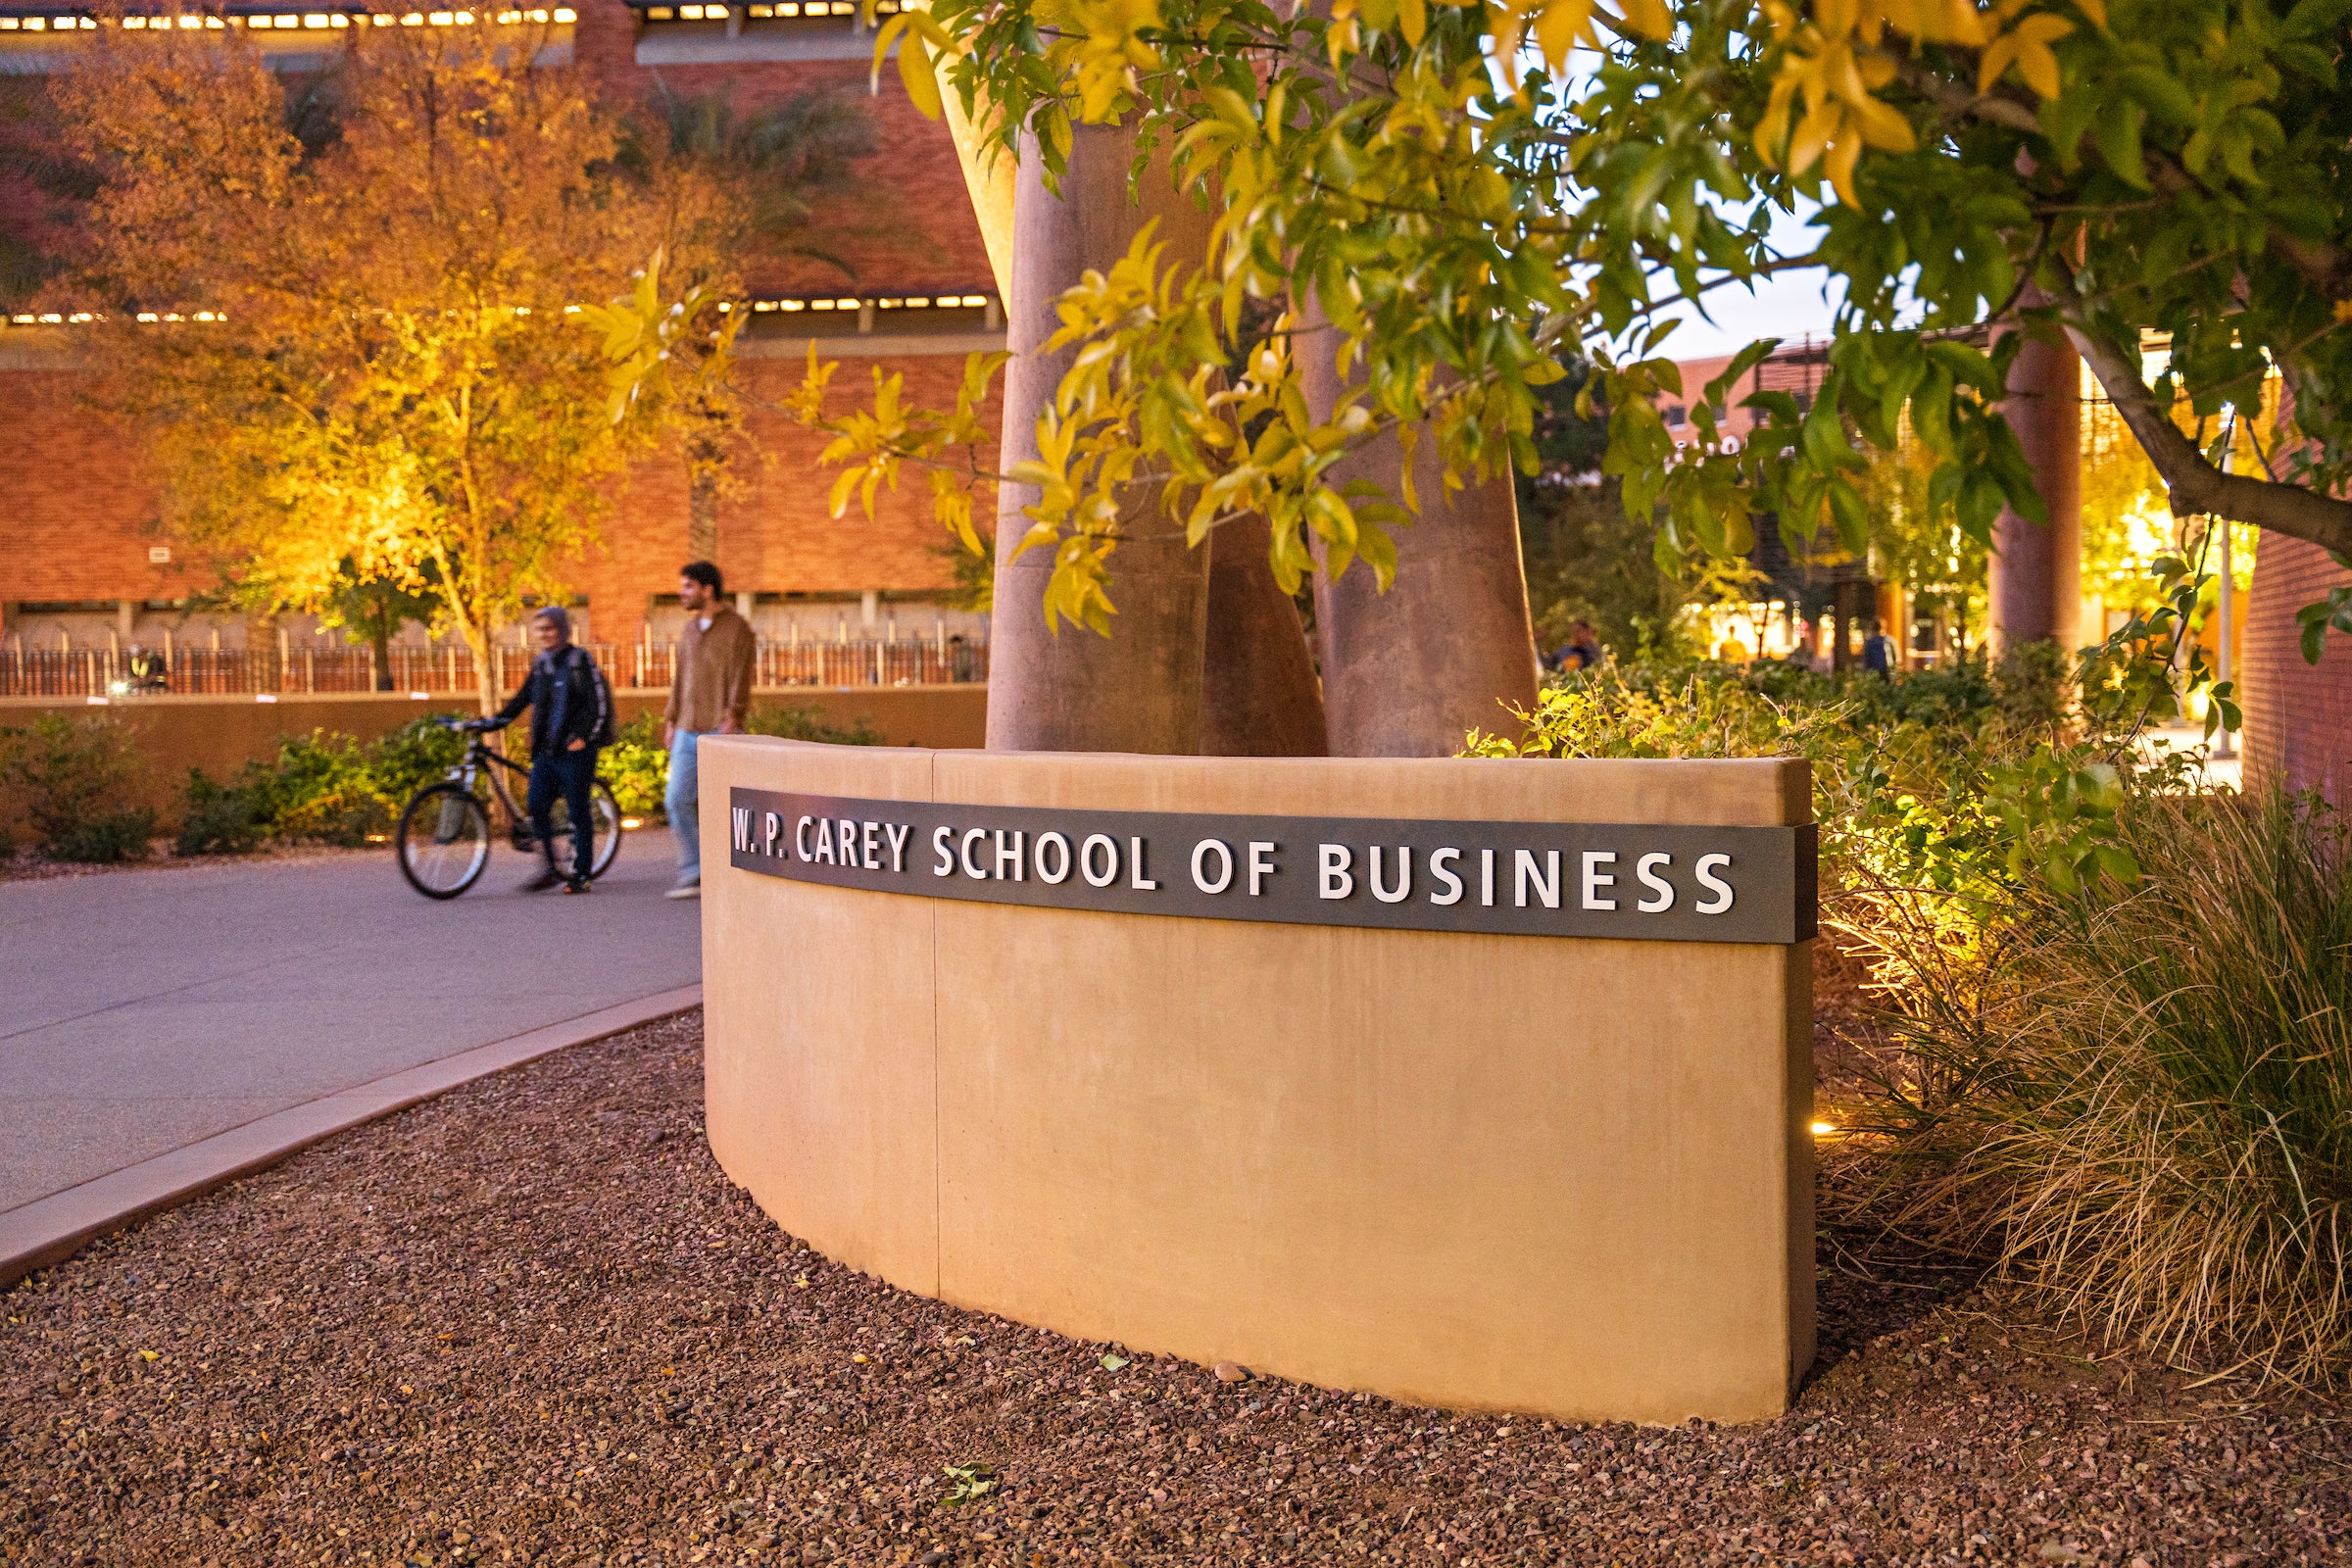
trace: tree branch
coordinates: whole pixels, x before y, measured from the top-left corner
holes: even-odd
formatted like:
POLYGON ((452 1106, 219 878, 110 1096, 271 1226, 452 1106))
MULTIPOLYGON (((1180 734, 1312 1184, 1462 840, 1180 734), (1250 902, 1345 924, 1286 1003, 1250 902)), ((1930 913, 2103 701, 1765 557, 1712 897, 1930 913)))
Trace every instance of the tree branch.
POLYGON ((2317 544, 2335 553, 2352 555, 2352 504, 2302 486, 2223 471, 2207 460, 2196 443, 2177 426, 2140 376, 2136 354, 2123 354, 2100 335, 2071 320, 2064 323, 2069 337, 2168 486, 2175 515, 2202 514, 2255 525, 2272 532, 2317 544))

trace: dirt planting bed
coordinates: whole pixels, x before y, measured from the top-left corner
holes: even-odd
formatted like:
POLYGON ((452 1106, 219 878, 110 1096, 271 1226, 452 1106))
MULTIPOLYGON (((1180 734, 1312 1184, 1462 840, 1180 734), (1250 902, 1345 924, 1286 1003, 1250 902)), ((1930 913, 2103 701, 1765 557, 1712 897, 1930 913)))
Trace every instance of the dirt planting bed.
POLYGON ((1822 1368, 1787 1418, 1743 1430, 1590 1427, 1426 1410, 1072 1342, 896 1292, 806 1251, 726 1182, 700 1138, 700 1018, 691 1015, 538 1062, 321 1146, 0 1294, 0 1559, 61 1564, 532 1563, 1947 1563, 2213 1565, 2345 1562, 2352 1508, 2341 1407, 2305 1399, 2247 1404, 2240 1390, 2092 1352, 1951 1274, 1878 1260, 1875 1281, 1824 1272, 1822 1368))

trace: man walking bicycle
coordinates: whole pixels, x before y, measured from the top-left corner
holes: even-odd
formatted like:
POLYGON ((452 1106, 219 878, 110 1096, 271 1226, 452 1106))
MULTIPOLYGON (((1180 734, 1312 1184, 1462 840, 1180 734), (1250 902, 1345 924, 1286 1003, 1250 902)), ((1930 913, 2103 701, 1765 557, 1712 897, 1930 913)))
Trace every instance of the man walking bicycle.
POLYGON ((678 599, 687 615, 675 656, 662 735, 670 757, 664 804, 677 848, 678 878, 667 898, 699 899, 700 863, 697 742, 704 733, 734 734, 744 730, 753 684, 757 640, 748 622, 723 601, 721 573, 712 563, 697 561, 681 568, 678 599))
POLYGON ((531 760, 526 808, 547 863, 545 870, 525 886, 525 891, 543 891, 562 882, 567 895, 589 893, 595 854, 595 820, 592 794, 598 752, 613 735, 610 688, 589 654, 571 642, 568 615, 561 607, 538 609, 531 621, 539 651, 521 687, 499 713, 474 725, 488 731, 509 726, 527 706, 531 710, 531 760), (568 875, 556 864, 553 837, 553 806, 559 795, 565 803, 572 834, 574 863, 568 875))

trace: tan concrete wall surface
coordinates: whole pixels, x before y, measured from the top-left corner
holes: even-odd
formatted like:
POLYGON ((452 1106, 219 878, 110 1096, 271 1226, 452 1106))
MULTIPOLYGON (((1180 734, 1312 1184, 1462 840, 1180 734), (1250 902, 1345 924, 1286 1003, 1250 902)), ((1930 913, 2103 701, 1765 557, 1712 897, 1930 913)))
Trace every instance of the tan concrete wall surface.
MULTIPOLYGON (((1604 941, 1197 920, 943 901, 797 882, 730 868, 726 810, 704 813, 708 1127, 716 1157, 785 1227, 840 1260, 922 1293, 1071 1334, 1443 1406, 1500 1408, 1573 1419, 1750 1420, 1778 1414, 1813 1351, 1809 979, 1806 948, 1604 941)), ((1773 825, 1809 819, 1804 763, 1166 759, 845 749, 739 738, 705 745, 705 801, 715 806, 733 785, 858 797, 1088 808, 1458 819, 1773 825)))
MULTIPOLYGON (((443 697, 419 702, 403 693, 288 695, 267 704, 248 697, 155 696, 95 706, 82 699, 0 698, 0 728, 24 724, 43 712, 117 720, 131 729, 151 765, 144 803, 174 819, 187 770, 198 766, 216 779, 226 779, 249 761, 274 759, 281 739, 322 729, 372 742, 424 713, 473 713, 476 705, 466 697, 443 697)), ((946 687, 763 688, 755 695, 755 708, 812 708, 844 727, 864 719, 888 745, 976 749, 985 741, 986 686, 946 687)), ((616 710, 622 722, 663 707, 665 692, 615 691, 616 710)))

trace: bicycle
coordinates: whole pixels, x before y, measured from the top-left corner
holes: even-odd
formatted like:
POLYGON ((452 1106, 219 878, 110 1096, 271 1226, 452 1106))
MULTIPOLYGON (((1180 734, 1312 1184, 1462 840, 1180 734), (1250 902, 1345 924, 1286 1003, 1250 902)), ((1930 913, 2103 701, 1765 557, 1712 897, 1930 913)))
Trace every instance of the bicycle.
MULTIPOLYGON (((428 898, 447 900, 463 894, 479 879, 487 863, 492 838, 489 815, 478 787, 484 782, 514 824, 513 847, 524 853, 536 848, 525 811, 519 810, 499 770, 526 776, 529 769, 490 749, 481 722, 443 716, 433 720, 438 726, 469 733, 466 755, 440 782, 421 788, 403 808, 394 836, 400 867, 410 885, 428 898)), ((595 840, 589 877, 599 878, 614 860, 622 834, 621 814, 610 788, 599 778, 592 787, 595 840)), ((549 852, 559 868, 572 865, 572 830, 564 801, 555 802, 549 852)))

